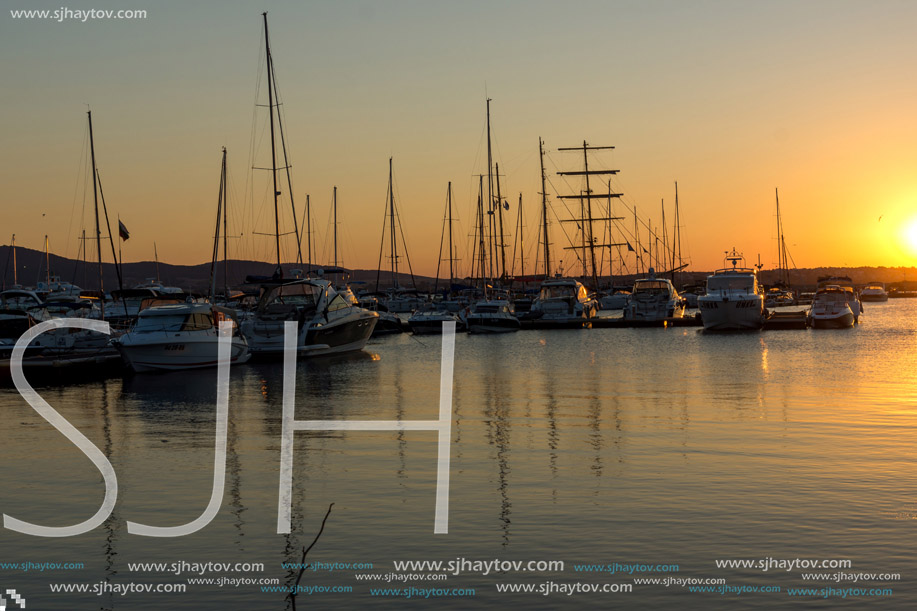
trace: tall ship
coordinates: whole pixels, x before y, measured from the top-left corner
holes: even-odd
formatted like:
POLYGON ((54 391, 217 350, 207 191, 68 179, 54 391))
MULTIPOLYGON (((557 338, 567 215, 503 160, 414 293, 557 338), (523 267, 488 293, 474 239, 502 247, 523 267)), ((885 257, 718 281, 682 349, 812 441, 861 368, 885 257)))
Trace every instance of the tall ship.
POLYGON ((734 249, 724 259, 732 267, 725 267, 708 276, 706 294, 698 297, 698 304, 705 330, 727 330, 760 329, 763 325, 766 314, 763 291, 758 282, 756 269, 738 265, 745 262, 745 258, 734 249))

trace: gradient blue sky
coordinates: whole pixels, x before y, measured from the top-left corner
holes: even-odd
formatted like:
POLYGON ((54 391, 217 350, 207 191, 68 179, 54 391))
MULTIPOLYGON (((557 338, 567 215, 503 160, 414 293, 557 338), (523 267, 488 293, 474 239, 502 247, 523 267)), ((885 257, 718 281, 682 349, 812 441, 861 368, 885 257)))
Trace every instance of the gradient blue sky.
MULTIPOLYGON (((120 215, 133 234, 124 247, 125 260, 149 260, 155 240, 162 261, 195 264, 209 259, 221 146, 229 149, 233 231, 246 235, 231 246, 233 256, 271 259, 271 241, 251 233, 270 230, 265 174, 247 168, 268 163, 264 111, 255 109, 263 10, 269 11, 272 47, 286 121, 297 207, 310 193, 321 253, 333 185, 338 185, 344 264, 372 268, 378 261, 389 157, 394 156, 398 200, 415 272, 434 272, 447 182, 452 180, 464 245, 470 228, 479 172, 485 171, 484 99, 491 96, 496 155, 514 218, 519 192, 523 194, 529 258, 538 214, 538 137, 548 144, 548 170, 575 169, 579 159, 555 150, 587 141, 618 148, 594 158, 594 163, 622 170, 613 185, 657 225, 661 198, 671 207, 678 180, 686 249, 696 270, 719 267, 723 251, 733 246, 771 266, 775 263, 774 188, 779 187, 788 243, 796 265, 913 265, 917 250, 905 231, 917 217, 917 78, 917 2, 705 2, 535 1, 217 2, 29 2, 5 1, 0 26, 2 116, 0 239, 40 249, 47 233, 55 253, 76 256, 80 228, 90 226, 82 185, 87 103, 93 110, 97 158, 112 216, 120 215), (7 8, 137 8, 149 11, 144 20, 101 20, 84 23, 13 19, 7 8)), ((550 192, 579 188, 552 175, 550 192)), ((566 240, 558 231, 553 239, 559 249, 566 240)))

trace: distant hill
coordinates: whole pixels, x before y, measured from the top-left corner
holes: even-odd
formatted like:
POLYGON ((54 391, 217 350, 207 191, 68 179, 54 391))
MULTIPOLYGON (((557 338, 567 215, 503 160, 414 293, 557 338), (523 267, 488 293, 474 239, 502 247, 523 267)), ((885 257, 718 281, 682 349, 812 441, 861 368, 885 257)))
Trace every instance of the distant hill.
MULTIPOLYGON (((790 270, 790 286, 803 289, 814 288, 818 277, 828 275, 849 276, 856 285, 874 281, 883 282, 890 286, 910 290, 917 290, 917 267, 824 267, 790 270)), ((194 265, 174 265, 146 261, 123 264, 124 287, 131 287, 147 280, 158 276, 163 284, 199 292, 207 292, 210 275, 210 262, 194 265)), ((98 285, 98 267, 96 263, 87 263, 51 254, 50 259, 51 274, 86 289, 96 289, 98 285)), ((16 252, 18 280, 24 286, 33 286, 47 277, 44 252, 18 246, 16 252)), ((274 269, 273 264, 255 261, 230 260, 227 265, 227 276, 230 286, 239 287, 248 275, 270 276, 274 269)), ((391 272, 358 269, 350 271, 350 281, 374 287, 379 273, 381 288, 391 286, 391 272)), ((0 246, 0 263, 3 267, 0 282, 5 289, 13 284, 11 246, 0 246)), ((702 285, 710 271, 689 271, 676 273, 676 285, 681 286, 692 284, 702 285)), ((111 263, 103 263, 103 281, 106 291, 119 287, 115 266, 111 263)), ((431 290, 436 279, 426 276, 414 276, 417 287, 422 290, 431 290)), ((769 285, 777 280, 777 274, 772 269, 760 272, 760 280, 769 285)), ((614 284, 630 285, 636 276, 614 277, 614 284)), ((401 286, 411 287, 410 274, 398 274, 398 281, 401 286)), ((223 265, 221 261, 217 266, 218 287, 222 287, 223 265)), ((293 263, 283 264, 284 272, 304 266, 293 263)))
MULTIPOLYGON (((190 291, 207 292, 209 283, 211 264, 177 265, 146 261, 123 264, 123 283, 125 287, 131 287, 157 276, 164 285, 179 287, 190 291)), ((84 289, 94 290, 98 288, 98 264, 94 262, 84 262, 49 254, 51 275, 59 276, 61 280, 74 283, 84 289)), ((39 282, 45 281, 48 275, 45 252, 16 246, 18 283, 24 286, 34 286, 39 282)), ((241 285, 247 276, 270 276, 274 270, 274 264, 255 261, 229 260, 226 266, 228 283, 234 287, 241 285)), ((0 246, 0 263, 3 267, 0 282, 6 289, 14 283, 13 265, 10 246, 0 246)), ((103 283, 106 291, 118 288, 118 278, 115 264, 103 263, 103 283)), ((364 282, 374 287, 377 274, 376 270, 350 270, 350 280, 354 282, 364 282)), ((419 288, 431 287, 436 279, 423 276, 414 276, 419 288)), ((216 265, 217 284, 221 289, 223 282, 223 262, 216 265)), ((410 274, 398 274, 399 285, 411 287, 410 274)), ((380 283, 384 286, 391 286, 391 272, 381 272, 380 283)), ((283 267, 285 273, 292 269, 303 269, 307 266, 286 262, 283 267)))

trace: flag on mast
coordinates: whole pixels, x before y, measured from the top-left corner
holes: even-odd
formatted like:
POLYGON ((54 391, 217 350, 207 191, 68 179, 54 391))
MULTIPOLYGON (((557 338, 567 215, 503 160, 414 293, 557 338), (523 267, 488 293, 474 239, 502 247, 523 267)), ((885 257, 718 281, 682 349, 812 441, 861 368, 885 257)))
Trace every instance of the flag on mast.
POLYGON ((119 219, 118 224, 119 222, 119 234, 121 239, 126 241, 130 238, 129 232, 123 222, 119 219))

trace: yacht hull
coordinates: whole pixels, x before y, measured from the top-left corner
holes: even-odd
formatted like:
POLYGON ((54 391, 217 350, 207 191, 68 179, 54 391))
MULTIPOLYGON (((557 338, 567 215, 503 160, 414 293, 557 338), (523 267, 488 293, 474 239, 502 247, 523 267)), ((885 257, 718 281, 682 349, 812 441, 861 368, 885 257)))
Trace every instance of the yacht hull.
POLYGON ((819 329, 831 329, 848 328, 854 326, 855 319, 853 313, 849 311, 843 313, 832 315, 810 315, 809 319, 809 323, 811 327, 819 329))
MULTIPOLYGON (((198 340, 192 340, 181 338, 170 338, 165 340, 145 341, 125 336, 121 341, 115 344, 124 361, 136 372, 180 370, 213 367, 218 365, 218 338, 214 336, 198 340)), ((230 364, 245 363, 251 356, 246 342, 240 338, 233 338, 230 353, 230 364)))
POLYGON ((370 338, 379 319, 375 313, 365 312, 369 315, 358 314, 352 315, 343 320, 333 322, 320 327, 312 326, 307 330, 304 345, 305 347, 314 346, 323 346, 305 353, 308 357, 330 355, 362 350, 370 338))
POLYGON ((520 322, 516 318, 486 317, 476 316, 472 314, 468 316, 467 323, 468 331, 473 334, 482 334, 505 333, 518 331, 521 327, 520 322))
POLYGON ((704 327, 707 330, 749 330, 760 329, 763 325, 765 315, 763 300, 760 296, 751 296, 741 299, 711 299, 699 298, 698 302, 704 327))

